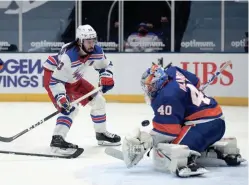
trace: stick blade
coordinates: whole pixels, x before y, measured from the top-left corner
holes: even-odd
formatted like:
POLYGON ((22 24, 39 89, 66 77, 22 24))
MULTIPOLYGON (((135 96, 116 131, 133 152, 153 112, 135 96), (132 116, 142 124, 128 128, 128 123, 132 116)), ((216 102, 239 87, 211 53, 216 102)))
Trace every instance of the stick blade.
POLYGON ((9 142, 13 141, 13 137, 0 137, 0 142, 9 142))
POLYGON ((30 130, 26 129, 25 130, 11 137, 1 137, 0 135, 0 142, 11 142, 24 134, 30 130))
POLYGON ((75 152, 69 155, 65 155, 51 154, 34 153, 21 152, 15 151, 6 151, 0 150, 0 154, 9 154, 13 155, 28 156, 41 157, 56 158, 71 159, 79 157, 84 151, 84 149, 82 148, 77 148, 75 152))
POLYGON ((106 148, 105 151, 106 154, 110 156, 120 160, 124 160, 123 156, 122 151, 118 150, 114 148, 106 148))

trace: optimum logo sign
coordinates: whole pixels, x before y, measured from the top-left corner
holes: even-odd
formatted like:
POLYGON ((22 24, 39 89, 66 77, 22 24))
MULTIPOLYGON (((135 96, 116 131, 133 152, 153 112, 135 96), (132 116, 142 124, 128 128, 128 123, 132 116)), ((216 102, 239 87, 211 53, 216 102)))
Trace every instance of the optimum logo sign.
POLYGON ((181 47, 186 48, 200 48, 200 50, 211 50, 215 47, 216 47, 215 43, 212 41, 197 41, 194 39, 190 41, 181 42, 181 47))
POLYGON ((237 48, 241 47, 245 47, 248 46, 248 39, 244 39, 237 41, 233 41, 231 42, 231 46, 237 48))
POLYGON ((38 1, 40 0, 35 0, 33 1, 0 1, 0 10, 2 9, 6 9, 5 14, 18 14, 21 9, 22 13, 25 13, 46 3, 49 0, 38 1), (15 3, 17 7, 18 8, 14 9, 13 9, 9 7, 13 4, 11 3, 15 3))

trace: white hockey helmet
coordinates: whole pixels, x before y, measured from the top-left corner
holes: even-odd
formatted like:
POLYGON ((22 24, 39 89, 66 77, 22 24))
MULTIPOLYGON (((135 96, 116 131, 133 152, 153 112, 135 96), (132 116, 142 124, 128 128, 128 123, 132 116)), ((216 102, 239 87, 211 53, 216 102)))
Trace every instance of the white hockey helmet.
POLYGON ((77 28, 76 33, 76 40, 78 39, 82 44, 83 42, 83 40, 92 39, 97 39, 97 34, 95 30, 89 25, 81 25, 77 28))

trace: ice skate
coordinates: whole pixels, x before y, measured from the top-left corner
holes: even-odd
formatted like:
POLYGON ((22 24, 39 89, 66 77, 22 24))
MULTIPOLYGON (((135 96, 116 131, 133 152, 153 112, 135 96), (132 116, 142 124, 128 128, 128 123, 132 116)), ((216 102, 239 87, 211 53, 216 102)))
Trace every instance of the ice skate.
POLYGON ((196 164, 195 160, 195 156, 191 157, 190 156, 188 160, 188 164, 187 166, 179 167, 176 171, 176 175, 179 177, 188 177, 199 176, 204 174, 208 172, 209 171, 205 169, 205 168, 198 164, 196 164))
POLYGON ((96 138, 98 142, 98 145, 109 146, 116 146, 121 145, 121 141, 120 143, 121 139, 120 136, 119 136, 115 134, 110 133, 107 131, 102 133, 97 133, 96 131, 96 138))
POLYGON ((65 141, 63 137, 59 135, 54 135, 52 138, 52 140, 50 144, 51 149, 53 153, 57 153, 66 155, 74 153, 79 147, 76 145, 65 141))
POLYGON ((225 161, 228 166, 238 166, 243 162, 247 161, 246 160, 242 158, 240 154, 224 154, 218 150, 217 149, 213 149, 216 153, 217 154, 217 158, 225 161))

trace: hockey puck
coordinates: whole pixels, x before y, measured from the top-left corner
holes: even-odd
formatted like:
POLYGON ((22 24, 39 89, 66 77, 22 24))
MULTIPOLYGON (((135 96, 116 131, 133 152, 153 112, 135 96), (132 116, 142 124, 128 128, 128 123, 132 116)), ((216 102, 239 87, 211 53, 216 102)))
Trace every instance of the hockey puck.
POLYGON ((149 120, 145 120, 141 122, 141 125, 144 127, 149 125, 150 123, 150 121, 149 120))

